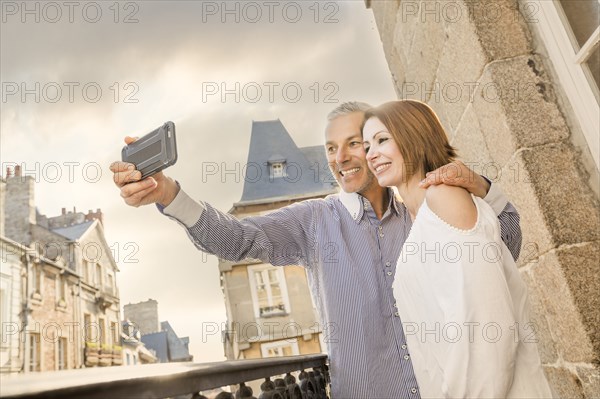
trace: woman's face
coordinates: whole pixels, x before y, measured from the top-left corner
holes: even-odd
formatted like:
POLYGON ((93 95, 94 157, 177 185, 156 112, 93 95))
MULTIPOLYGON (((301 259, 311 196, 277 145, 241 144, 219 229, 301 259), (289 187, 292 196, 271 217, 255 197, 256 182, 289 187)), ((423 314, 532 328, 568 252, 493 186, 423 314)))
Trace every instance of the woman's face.
POLYGON ((378 180, 379 185, 384 186, 400 186, 404 180, 405 167, 403 158, 395 141, 383 123, 377 117, 372 117, 366 121, 363 130, 363 137, 367 160, 369 168, 378 180))

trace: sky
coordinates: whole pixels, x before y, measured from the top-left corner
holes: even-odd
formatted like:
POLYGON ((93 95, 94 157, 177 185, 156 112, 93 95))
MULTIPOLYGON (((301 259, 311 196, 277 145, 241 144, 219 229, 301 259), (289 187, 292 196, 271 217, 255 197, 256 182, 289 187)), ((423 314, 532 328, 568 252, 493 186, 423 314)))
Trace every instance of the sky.
POLYGON ((217 1, 195 1, 1 2, 0 57, 1 102, 0 107, 0 162, 3 175, 8 165, 21 164, 26 174, 36 177, 35 202, 40 214, 58 216, 63 208, 85 212, 99 208, 103 211, 106 240, 115 250, 121 306, 151 299, 158 300, 159 320, 168 320, 179 336, 190 336, 190 351, 196 362, 225 361, 220 334, 209 334, 215 324, 221 326, 226 317, 216 258, 198 251, 178 224, 161 215, 154 206, 135 208, 125 205, 107 167, 119 158, 125 135, 142 136, 170 119, 176 126, 178 161, 164 173, 178 180, 187 193, 226 212, 241 198, 244 179, 242 171, 247 158, 252 121, 280 119, 299 147, 323 144, 326 114, 343 101, 360 100, 376 105, 396 98, 373 13, 362 0, 340 1, 217 1))

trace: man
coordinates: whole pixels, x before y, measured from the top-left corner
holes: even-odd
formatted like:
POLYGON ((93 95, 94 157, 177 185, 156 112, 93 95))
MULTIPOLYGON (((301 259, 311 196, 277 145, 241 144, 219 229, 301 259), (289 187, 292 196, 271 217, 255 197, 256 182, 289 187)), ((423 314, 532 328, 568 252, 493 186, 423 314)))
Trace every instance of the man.
MULTIPOLYGON (((196 202, 183 191, 176 182, 160 173, 139 182, 140 174, 132 165, 116 162, 110 167, 126 203, 132 206, 156 203, 161 211, 182 225, 190 238, 199 249, 231 261, 253 258, 278 266, 295 264, 306 266, 312 292, 324 323, 325 340, 328 344, 333 398, 419 398, 419 389, 413 371, 402 325, 391 290, 397 260, 412 223, 407 210, 389 189, 381 188, 367 166, 361 131, 364 113, 371 106, 353 102, 340 105, 328 115, 325 146, 329 167, 343 191, 324 199, 303 201, 277 210, 265 216, 250 217, 240 220, 220 212, 209 204, 196 202)), ((514 257, 518 256, 521 238, 518 215, 496 186, 489 184, 484 178, 471 172, 460 162, 439 169, 428 176, 422 186, 441 183, 458 185, 485 199, 499 215, 503 238, 514 257)))

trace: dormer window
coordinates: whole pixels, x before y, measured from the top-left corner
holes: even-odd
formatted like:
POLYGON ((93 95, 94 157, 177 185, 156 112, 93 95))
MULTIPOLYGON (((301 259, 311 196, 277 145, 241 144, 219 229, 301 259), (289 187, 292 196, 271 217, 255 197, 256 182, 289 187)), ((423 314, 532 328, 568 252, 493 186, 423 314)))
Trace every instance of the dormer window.
POLYGON ((286 159, 279 154, 275 154, 269 158, 267 162, 269 169, 270 176, 271 180, 275 178, 281 178, 286 176, 285 170, 286 166, 286 159))
POLYGON ((271 171, 273 178, 277 178, 284 177, 284 164, 283 162, 279 162, 277 163, 273 163, 271 166, 271 171))

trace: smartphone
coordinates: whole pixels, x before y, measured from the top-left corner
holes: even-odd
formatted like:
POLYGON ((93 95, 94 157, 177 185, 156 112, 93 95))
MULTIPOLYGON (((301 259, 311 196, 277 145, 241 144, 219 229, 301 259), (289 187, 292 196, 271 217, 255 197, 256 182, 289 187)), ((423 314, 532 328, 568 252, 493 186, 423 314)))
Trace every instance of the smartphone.
POLYGON ((142 179, 152 175, 176 163, 177 159, 177 155, 175 131, 175 123, 168 121, 161 126, 132 143, 126 146, 122 150, 122 161, 134 164, 138 170, 142 173, 142 179))

